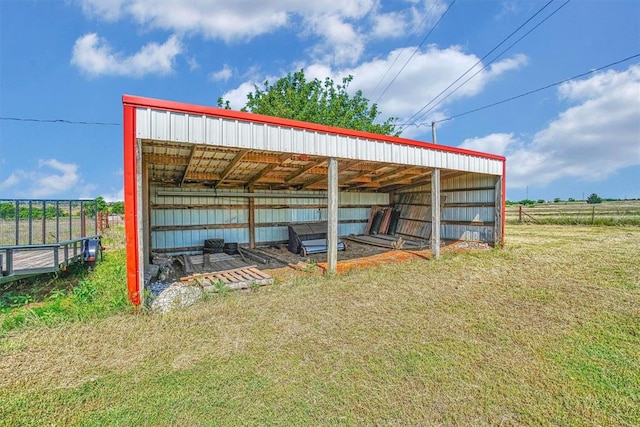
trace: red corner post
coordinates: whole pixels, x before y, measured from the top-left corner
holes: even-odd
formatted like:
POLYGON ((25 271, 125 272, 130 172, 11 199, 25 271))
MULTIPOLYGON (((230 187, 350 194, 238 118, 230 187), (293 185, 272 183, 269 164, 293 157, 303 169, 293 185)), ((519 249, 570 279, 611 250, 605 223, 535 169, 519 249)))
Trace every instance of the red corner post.
POLYGON ((507 189, 506 184, 506 174, 507 170, 506 165, 506 158, 504 158, 502 162, 503 169, 502 178, 502 213, 501 236, 502 234, 501 241, 501 248, 504 248, 505 242, 505 232, 506 210, 506 193, 507 189))
POLYGON ((138 273, 139 267, 138 237, 137 198, 137 179, 136 150, 136 130, 135 125, 136 113, 135 106, 124 104, 124 126, 124 196, 125 222, 127 273, 127 283, 129 299, 136 307, 140 305, 141 301, 139 277, 138 273))

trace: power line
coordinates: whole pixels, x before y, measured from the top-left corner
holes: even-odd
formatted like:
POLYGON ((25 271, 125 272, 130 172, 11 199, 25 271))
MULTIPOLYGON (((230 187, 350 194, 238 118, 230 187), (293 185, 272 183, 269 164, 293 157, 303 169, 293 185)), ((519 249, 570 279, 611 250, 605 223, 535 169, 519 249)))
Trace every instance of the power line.
POLYGON ((549 0, 549 1, 517 28, 513 31, 497 45, 476 62, 461 75, 433 98, 426 104, 409 118, 407 121, 410 122, 419 118, 424 110, 435 101, 444 93, 459 81, 492 53, 539 14, 555 0, 549 0))
MULTIPOLYGON (((411 35, 408 37, 402 50, 406 49, 409 45, 418 31, 426 21, 431 12, 437 4, 437 2, 433 2, 432 6, 425 14, 422 20, 414 29, 411 35)), ((390 66, 389 66, 372 91, 372 93, 375 93, 380 85, 384 80, 387 75, 396 63, 401 55, 399 54, 394 60, 390 66)))
POLYGON ((447 121, 495 106, 536 93, 549 88, 560 85, 560 84, 586 76, 610 67, 630 60, 635 58, 640 57, 640 53, 639 53, 606 65, 574 76, 548 85, 543 87, 520 94, 506 99, 458 114, 434 122, 439 123, 447 121))
POLYGON ((445 100, 452 95, 477 75, 498 59, 505 53, 536 29, 561 9, 568 4, 572 0, 566 0, 565 2, 550 14, 523 35, 510 45, 502 51, 494 58, 486 64, 485 64, 477 71, 458 86, 441 99, 418 117, 415 119, 416 121, 423 117, 433 110, 445 100))
POLYGON ((5 117, 0 117, 0 120, 13 121, 27 122, 50 123, 72 124, 75 125, 88 125, 111 126, 121 126, 121 123, 107 122, 81 121, 75 121, 63 119, 43 119, 27 118, 5 117))
POLYGON ((454 4, 455 4, 456 0, 453 0, 445 11, 440 17, 434 26, 429 32, 423 39, 400 69, 378 97, 375 103, 377 104, 395 81, 400 74, 406 67, 411 60, 420 49, 424 43, 438 26, 454 4))

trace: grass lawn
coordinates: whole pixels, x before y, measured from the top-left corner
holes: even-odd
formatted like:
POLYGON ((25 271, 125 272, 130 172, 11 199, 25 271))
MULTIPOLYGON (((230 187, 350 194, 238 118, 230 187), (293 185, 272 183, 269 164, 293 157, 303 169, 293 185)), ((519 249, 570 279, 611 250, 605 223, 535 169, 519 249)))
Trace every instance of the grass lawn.
MULTIPOLYGON (((256 291, 215 296, 188 309, 163 315, 130 314, 125 307, 107 316, 92 316, 12 329, 0 337, 0 425, 485 425, 640 425, 640 227, 508 226, 506 249, 466 253, 445 253, 439 261, 423 260, 359 270, 329 279, 305 274, 256 291)), ((125 292, 124 282, 117 280, 107 285, 125 292)))

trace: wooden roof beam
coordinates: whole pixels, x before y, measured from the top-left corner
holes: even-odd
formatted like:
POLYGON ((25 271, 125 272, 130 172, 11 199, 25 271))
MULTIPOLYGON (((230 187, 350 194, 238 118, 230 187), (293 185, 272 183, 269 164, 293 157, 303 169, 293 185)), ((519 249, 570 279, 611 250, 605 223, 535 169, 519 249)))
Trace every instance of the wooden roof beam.
POLYGON ((215 187, 217 187, 221 182, 225 180, 237 165, 247 154, 249 151, 248 149, 244 149, 239 151, 231 161, 220 175, 218 182, 216 182, 215 187))
POLYGON ((266 166, 259 172, 253 176, 247 181, 246 185, 249 186, 253 184, 272 170, 279 166, 282 163, 286 161, 291 158, 293 154, 286 153, 279 156, 279 162, 270 164, 266 166))
POLYGON ((409 189, 417 187, 424 185, 430 184, 431 178, 432 170, 427 170, 424 174, 417 177, 411 179, 409 183, 391 183, 381 186, 380 190, 387 192, 395 191, 401 189, 409 189))
POLYGON ((311 162, 295 173, 286 178, 285 179, 286 184, 287 183, 303 175, 312 169, 323 164, 327 163, 328 159, 329 158, 325 158, 314 161, 316 162, 311 162))
POLYGON ((183 183, 185 180, 192 181, 218 181, 220 177, 220 174, 216 173, 200 172, 192 172, 187 175, 186 174, 186 178, 183 178, 183 183))
POLYGON ((194 145, 189 156, 188 162, 179 184, 179 187, 182 187, 192 167, 193 163, 194 155, 196 151, 198 146, 194 145))
POLYGON ((143 156, 143 162, 151 164, 162 165, 185 166, 189 164, 189 157, 157 154, 145 153, 143 156))

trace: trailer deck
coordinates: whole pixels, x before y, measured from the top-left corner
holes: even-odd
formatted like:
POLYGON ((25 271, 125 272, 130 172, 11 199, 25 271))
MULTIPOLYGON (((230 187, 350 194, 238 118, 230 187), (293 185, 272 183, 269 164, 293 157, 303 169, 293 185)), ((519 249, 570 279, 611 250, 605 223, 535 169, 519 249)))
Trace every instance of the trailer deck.
POLYGON ((65 270, 73 264, 84 261, 83 249, 87 241, 98 238, 97 201, 93 200, 42 200, 0 199, 0 273, 0 284, 15 281, 32 276, 65 270))
POLYGON ((62 271, 66 270, 70 265, 80 262, 84 262, 83 255, 83 248, 86 240, 96 239, 100 236, 94 235, 53 244, 39 245, 24 245, 0 246, 0 284, 17 280, 31 276, 62 271))

